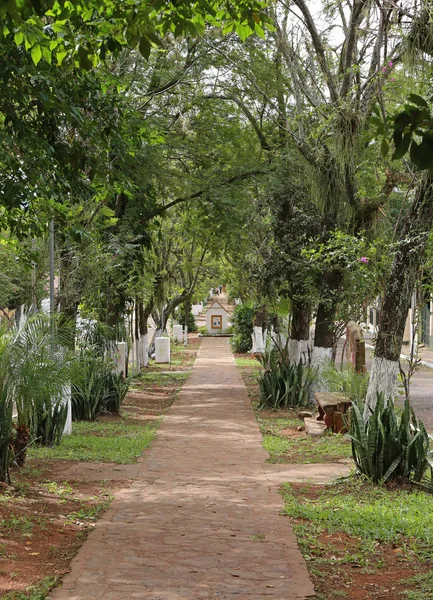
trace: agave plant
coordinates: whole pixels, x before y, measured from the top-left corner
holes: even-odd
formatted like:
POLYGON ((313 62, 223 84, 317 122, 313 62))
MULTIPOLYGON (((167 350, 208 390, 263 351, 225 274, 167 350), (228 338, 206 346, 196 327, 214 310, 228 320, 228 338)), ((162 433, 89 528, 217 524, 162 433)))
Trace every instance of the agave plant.
POLYGON ((350 423, 350 437, 352 441, 352 453, 358 472, 365 475, 375 483, 383 483, 395 479, 410 479, 417 482, 421 482, 427 470, 433 466, 432 454, 429 448, 429 437, 422 422, 417 420, 413 410, 407 399, 402 411, 398 413, 393 402, 386 402, 384 395, 380 394, 375 408, 371 413, 368 421, 364 422, 361 409, 355 403, 352 408, 350 423))
POLYGON ((72 409, 72 416, 74 420, 94 421, 99 413, 106 412, 119 415, 120 406, 129 388, 129 380, 124 381, 121 375, 114 372, 115 364, 109 357, 105 357, 99 353, 98 348, 88 347, 82 349, 76 357, 73 364, 71 381, 72 385, 71 393, 72 409))
POLYGON ((268 408, 285 408, 305 405, 308 401, 309 390, 316 377, 316 371, 300 362, 297 364, 291 362, 287 352, 278 350, 274 349, 265 353, 259 359, 266 370, 258 379, 261 396, 261 400, 259 405, 259 409, 268 408))

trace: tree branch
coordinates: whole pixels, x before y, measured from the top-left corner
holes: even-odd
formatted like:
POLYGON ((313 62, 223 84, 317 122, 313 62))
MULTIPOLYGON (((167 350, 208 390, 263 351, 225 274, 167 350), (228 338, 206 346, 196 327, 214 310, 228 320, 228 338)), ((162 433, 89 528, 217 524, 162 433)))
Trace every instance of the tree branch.
POLYGON ((151 218, 153 218, 162 214, 167 210, 181 203, 191 200, 195 199, 202 196, 211 190, 217 187, 228 185, 237 181, 243 180, 255 175, 261 175, 265 173, 265 170, 259 168, 231 177, 225 180, 211 186, 201 189, 190 195, 185 197, 181 197, 174 200, 165 205, 158 208, 152 213, 151 218))
POLYGON ((313 45, 316 52, 321 69, 327 83, 331 98, 334 103, 338 103, 338 94, 334 78, 328 65, 325 49, 310 12, 304 0, 294 0, 294 2, 301 11, 304 17, 307 28, 310 34, 313 45))

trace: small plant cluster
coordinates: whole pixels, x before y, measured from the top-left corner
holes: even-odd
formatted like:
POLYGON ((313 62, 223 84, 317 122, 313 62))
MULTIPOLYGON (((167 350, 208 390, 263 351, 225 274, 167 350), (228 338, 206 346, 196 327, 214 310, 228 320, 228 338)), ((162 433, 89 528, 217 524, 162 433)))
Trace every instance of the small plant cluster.
POLYGON ((67 325, 59 323, 58 319, 41 314, 31 316, 20 326, 3 323, 0 328, 0 481, 9 482, 9 466, 14 461, 19 467, 24 465, 27 449, 32 444, 47 446, 59 445, 64 432, 68 409, 67 396, 71 393, 73 419, 93 420, 100 411, 117 413, 128 388, 128 382, 114 372, 114 363, 111 358, 113 343, 106 340, 101 344, 100 331, 98 343, 83 339, 77 351, 71 349, 74 345, 74 337, 67 325))
POLYGON ((254 319, 255 310, 252 305, 245 303, 237 306, 234 310, 231 319, 233 335, 230 341, 231 346, 233 351, 237 353, 246 353, 250 351, 252 347, 253 319, 254 319))
POLYGON ((430 440, 422 422, 418 421, 407 399, 403 409, 399 412, 392 401, 386 402, 383 394, 379 394, 376 406, 365 423, 362 411, 355 403, 351 411, 350 438, 352 442, 352 454, 358 471, 369 478, 374 483, 383 483, 394 480, 409 480, 420 483, 429 469, 433 469, 433 457, 430 448, 430 440))
POLYGON ((316 378, 316 371, 310 367, 300 362, 297 364, 291 362, 286 348, 272 348, 272 350, 265 352, 259 359, 266 370, 258 379, 261 399, 259 405, 259 409, 270 408, 274 409, 281 408, 286 409, 290 407, 304 406, 308 403, 308 399, 310 388, 316 378))
POLYGON ((322 377, 328 391, 344 394, 349 400, 358 404, 363 403, 366 397, 368 387, 369 379, 368 373, 357 373, 351 365, 347 365, 342 369, 338 369, 334 364, 330 364, 322 373, 322 377))

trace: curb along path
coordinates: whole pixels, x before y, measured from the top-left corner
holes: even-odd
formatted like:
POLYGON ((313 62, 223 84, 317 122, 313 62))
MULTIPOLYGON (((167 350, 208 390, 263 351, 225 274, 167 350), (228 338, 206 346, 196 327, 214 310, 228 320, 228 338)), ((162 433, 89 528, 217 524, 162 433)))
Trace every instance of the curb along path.
POLYGON ((137 479, 130 488, 122 491, 82 547, 61 587, 49 596, 54 600, 121 600, 132 599, 175 600, 251 600, 265 598, 300 600, 314 596, 314 590, 287 519, 278 514, 284 503, 266 474, 265 460, 268 456, 261 445, 261 436, 243 383, 226 338, 205 338, 192 372, 158 432, 157 439, 141 461, 137 479))

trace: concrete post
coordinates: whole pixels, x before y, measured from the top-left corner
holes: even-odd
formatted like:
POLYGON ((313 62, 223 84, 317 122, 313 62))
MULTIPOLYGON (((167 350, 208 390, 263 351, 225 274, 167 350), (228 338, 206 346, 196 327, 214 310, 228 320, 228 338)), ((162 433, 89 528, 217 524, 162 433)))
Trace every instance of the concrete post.
POLYGON ((157 337, 155 340, 155 363, 170 363, 170 339, 163 337, 157 337))
POLYGON ((183 329, 182 325, 178 324, 177 324, 173 326, 173 335, 177 342, 181 343, 183 340, 183 329))

